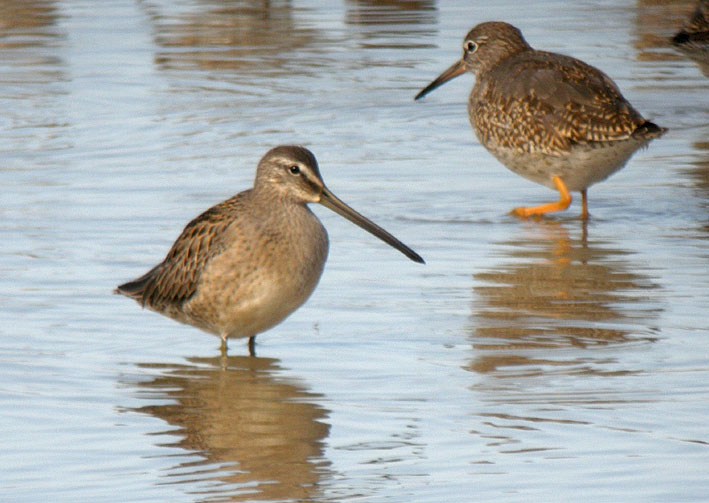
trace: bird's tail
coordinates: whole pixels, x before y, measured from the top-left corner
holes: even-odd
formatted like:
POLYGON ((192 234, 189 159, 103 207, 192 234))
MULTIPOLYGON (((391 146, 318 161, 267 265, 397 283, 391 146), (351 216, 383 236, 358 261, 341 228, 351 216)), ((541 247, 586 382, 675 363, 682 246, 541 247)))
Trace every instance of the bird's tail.
POLYGON ((650 121, 646 121, 636 128, 632 135, 634 137, 641 139, 648 139, 646 140, 657 138, 663 135, 668 129, 661 127, 650 121))
POLYGON ((114 289, 114 294, 120 294, 132 298, 140 303, 144 306, 145 300, 145 294, 147 286, 153 274, 154 270, 152 270, 135 280, 120 285, 114 289))

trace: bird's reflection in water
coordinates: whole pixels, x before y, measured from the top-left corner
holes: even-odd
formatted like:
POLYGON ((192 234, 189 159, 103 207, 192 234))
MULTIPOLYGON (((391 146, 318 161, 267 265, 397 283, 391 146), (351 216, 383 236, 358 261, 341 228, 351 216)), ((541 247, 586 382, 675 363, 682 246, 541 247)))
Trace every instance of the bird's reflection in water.
POLYGON ((310 500, 319 494, 318 484, 329 471, 329 463, 323 459, 323 441, 329 433, 329 426, 322 422, 329 412, 314 403, 319 397, 297 384, 276 375, 281 370, 274 359, 250 357, 216 357, 212 358, 192 358, 185 364, 142 364, 141 368, 160 373, 151 380, 138 384, 141 396, 155 403, 134 410, 154 416, 179 429, 164 433, 172 438, 181 437, 178 442, 160 445, 181 448, 202 457, 200 461, 179 464, 168 471, 169 483, 184 483, 187 491, 193 493, 197 484, 204 501, 288 500, 297 501, 310 500))
MULTIPOLYGON (((348 26, 357 26, 355 37, 362 49, 375 49, 390 48, 409 49, 425 47, 430 47, 430 42, 427 38, 435 32, 431 29, 437 25, 438 12, 434 0, 346 0, 347 9, 344 22, 348 26)), ((389 65, 398 63, 390 61, 389 65)))
POLYGON ((562 349, 583 348, 654 339, 656 331, 652 326, 661 308, 652 292, 659 287, 639 271, 629 253, 608 243, 593 242, 587 239, 585 226, 576 238, 572 238, 565 222, 542 219, 532 223, 519 239, 498 244, 502 259, 496 268, 476 274, 473 340, 476 356, 470 364, 470 370, 483 373, 495 372, 505 368, 515 368, 523 373, 538 374, 545 365, 562 366, 565 372, 603 372, 602 368, 589 364, 589 355, 583 352, 569 352, 562 349))
MULTIPOLYGON (((270 1, 226 0, 197 0, 179 4, 157 0, 149 0, 141 3, 154 25, 155 43, 159 49, 155 61, 162 70, 215 70, 219 72, 246 71, 271 72, 277 68, 302 74, 305 69, 293 63, 292 56, 296 51, 307 52, 322 34, 309 27, 299 25, 291 2, 286 0, 270 1)), ((221 79, 225 78, 225 74, 220 73, 221 79)))
POLYGON ((690 59, 694 61, 705 76, 709 77, 709 0, 699 0, 696 4, 695 9, 683 24, 682 29, 673 36, 672 41, 674 47, 690 59))
POLYGON ((704 138, 709 138, 709 126, 700 129, 698 133, 702 138, 692 143, 692 159, 689 167, 683 170, 682 174, 689 179, 692 185, 692 191, 700 207, 697 220, 702 236, 706 238, 709 233, 709 141, 705 140, 704 138))
POLYGON ((673 61, 682 59, 682 56, 670 48, 672 36, 683 24, 690 15, 697 0, 638 0, 631 12, 633 16, 629 25, 632 45, 636 51, 635 56, 638 61, 673 61))

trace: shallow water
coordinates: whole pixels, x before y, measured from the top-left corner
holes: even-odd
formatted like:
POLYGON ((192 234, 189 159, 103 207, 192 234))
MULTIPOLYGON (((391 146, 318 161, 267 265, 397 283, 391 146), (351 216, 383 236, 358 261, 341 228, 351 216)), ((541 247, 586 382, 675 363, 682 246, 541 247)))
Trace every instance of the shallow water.
POLYGON ((515 2, 353 1, 321 2, 116 1, 99 8, 92 1, 5 1, 0 26, 1 181, 0 323, 0 498, 4 501, 420 501, 705 501, 709 486, 709 436, 706 426, 709 398, 709 79, 665 43, 692 9, 692 2, 515 2), (314 208, 329 230, 332 250, 322 279, 311 300, 282 324, 257 338, 258 358, 248 358, 244 341, 232 341, 228 358, 219 357, 218 339, 148 312, 111 292, 114 285, 137 276, 160 260, 185 223, 202 210, 251 184, 256 162, 270 146, 300 142, 314 150, 330 189, 424 255, 427 266, 416 265, 326 209, 314 208), (513 206, 546 202, 554 193, 507 172, 476 142, 467 120, 464 103, 474 78, 464 75, 415 104, 413 95, 459 56, 461 39, 470 26, 487 19, 503 19, 519 26, 532 45, 582 58, 610 74, 637 109, 671 131, 634 156, 624 170, 589 190, 591 220, 582 225, 577 201, 564 213, 536 221, 521 221, 506 214, 513 206))

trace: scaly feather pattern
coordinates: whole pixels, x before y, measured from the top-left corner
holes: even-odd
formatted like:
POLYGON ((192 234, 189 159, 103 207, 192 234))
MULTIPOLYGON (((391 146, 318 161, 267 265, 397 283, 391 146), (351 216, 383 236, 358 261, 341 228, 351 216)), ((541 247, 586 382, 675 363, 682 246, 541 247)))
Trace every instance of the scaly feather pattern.
POLYGON ((119 292, 136 300, 144 306, 160 311, 171 308, 178 308, 193 296, 199 283, 201 273, 211 259, 223 251, 226 245, 223 238, 226 230, 236 219, 251 191, 247 190, 232 197, 210 208, 188 223, 162 262, 141 277, 118 287, 119 292))

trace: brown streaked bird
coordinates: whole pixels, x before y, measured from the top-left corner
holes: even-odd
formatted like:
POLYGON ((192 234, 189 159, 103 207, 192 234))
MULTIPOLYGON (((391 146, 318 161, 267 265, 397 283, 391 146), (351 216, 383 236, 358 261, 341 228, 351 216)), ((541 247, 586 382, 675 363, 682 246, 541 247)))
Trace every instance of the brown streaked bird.
POLYGON ((239 193, 209 209, 187 224, 163 261, 139 278, 119 286, 114 292, 131 297, 143 306, 183 323, 189 324, 221 337, 221 352, 226 352, 227 337, 248 337, 250 354, 254 354, 255 336, 281 322, 308 299, 320 279, 328 252, 328 238, 326 230, 308 207, 307 203, 319 203, 339 214, 403 253, 414 262, 425 263, 419 255, 386 231, 355 211, 335 196, 324 184, 314 155, 305 148, 297 146, 279 146, 267 152, 259 162, 253 188, 239 193))
POLYGON ((533 207, 517 207, 512 213, 524 217, 567 209, 572 200, 569 191, 580 191, 582 196, 582 218, 588 217, 587 188, 622 168, 633 153, 666 130, 643 118, 621 94, 614 82, 601 71, 577 59, 564 55, 536 50, 527 43, 518 28, 503 22, 485 22, 474 27, 464 38, 462 57, 414 97, 418 99, 453 78, 466 72, 475 73, 475 84, 468 99, 468 114, 475 133, 481 144, 511 171, 560 192, 560 201, 533 207))

